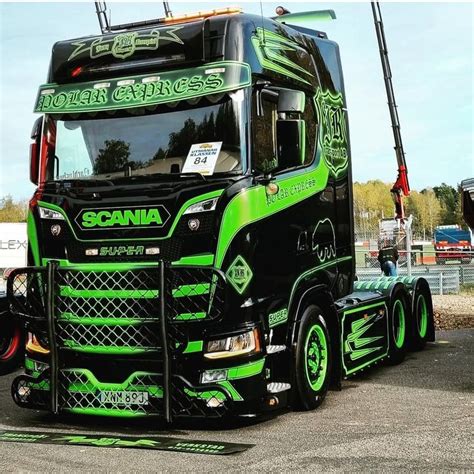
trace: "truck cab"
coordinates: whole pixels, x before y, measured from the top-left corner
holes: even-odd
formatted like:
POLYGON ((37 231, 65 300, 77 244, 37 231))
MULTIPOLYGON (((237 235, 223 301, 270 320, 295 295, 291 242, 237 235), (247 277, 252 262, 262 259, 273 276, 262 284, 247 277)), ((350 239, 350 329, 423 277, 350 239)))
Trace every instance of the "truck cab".
MULTIPOLYGON (((72 413, 124 416, 161 415, 169 421, 180 416, 219 416, 231 412, 246 416, 293 402, 309 410, 321 403, 330 385, 337 387, 342 376, 354 373, 389 355, 405 351, 404 307, 409 312, 408 293, 394 282, 375 292, 354 292, 354 258, 351 168, 347 111, 338 45, 322 32, 288 25, 283 22, 230 10, 194 21, 172 19, 167 23, 55 43, 47 83, 40 87, 34 110, 40 114, 32 133, 31 179, 39 186, 31 201, 28 222, 30 268, 17 270, 9 281, 9 293, 28 327, 26 374, 16 378, 12 390, 16 404, 72 413), (389 332, 389 315, 398 318, 389 332), (370 334, 371 339, 358 340, 362 333, 370 334)), ((424 305, 426 319, 430 309, 427 297, 424 305)), ((430 337, 425 326, 420 339, 430 337)))

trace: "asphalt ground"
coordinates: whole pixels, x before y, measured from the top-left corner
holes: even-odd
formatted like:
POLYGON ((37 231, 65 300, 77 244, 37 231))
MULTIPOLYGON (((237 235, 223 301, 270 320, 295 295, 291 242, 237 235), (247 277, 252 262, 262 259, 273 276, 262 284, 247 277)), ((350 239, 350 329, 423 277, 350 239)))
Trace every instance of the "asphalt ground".
POLYGON ((0 429, 34 430, 78 433, 176 436, 190 441, 208 440, 256 444, 253 448, 241 454, 220 456, 115 448, 0 443, 0 472, 35 471, 120 471, 196 471, 213 472, 250 470, 279 471, 441 471, 474 471, 472 433, 473 429, 472 414, 474 406, 473 385, 473 350, 474 330, 438 331, 436 343, 429 344, 424 351, 410 354, 403 364, 394 367, 382 366, 344 382, 342 391, 330 392, 322 407, 313 412, 285 412, 266 420, 227 427, 211 426, 205 421, 194 424, 181 424, 170 430, 161 430, 150 420, 135 422, 97 418, 71 417, 56 418, 51 415, 16 407, 10 397, 10 383, 13 376, 0 377, 0 429))

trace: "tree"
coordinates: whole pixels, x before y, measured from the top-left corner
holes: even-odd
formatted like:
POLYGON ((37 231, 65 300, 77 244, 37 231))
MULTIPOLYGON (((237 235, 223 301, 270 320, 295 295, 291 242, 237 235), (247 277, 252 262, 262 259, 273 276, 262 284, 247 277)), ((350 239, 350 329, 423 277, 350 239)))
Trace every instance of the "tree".
POLYGON ((14 202, 11 195, 8 195, 0 199, 0 222, 5 223, 21 222, 25 222, 27 217, 28 205, 27 201, 14 202))
POLYGON ((130 152, 130 144, 125 142, 122 140, 105 140, 104 144, 104 148, 99 149, 99 153, 93 167, 94 171, 94 174, 106 174, 119 171, 123 171, 127 165, 134 167, 133 166, 133 162, 129 162, 130 152))
POLYGON ((412 191, 406 202, 406 214, 413 214, 413 232, 423 238, 423 240, 430 239, 433 235, 435 227, 440 224, 441 216, 441 205, 432 188, 426 188, 422 192, 412 191))
POLYGON ((444 183, 439 186, 432 187, 434 192, 441 205, 441 222, 443 225, 447 225, 456 223, 456 212, 459 202, 459 192, 453 187, 444 183))

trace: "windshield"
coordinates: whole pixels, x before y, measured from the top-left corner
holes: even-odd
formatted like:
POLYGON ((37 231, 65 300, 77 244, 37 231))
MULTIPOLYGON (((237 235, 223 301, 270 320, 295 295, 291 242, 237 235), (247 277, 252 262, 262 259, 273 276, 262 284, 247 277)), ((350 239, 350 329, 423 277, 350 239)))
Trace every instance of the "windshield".
POLYGON ((48 149, 47 180, 92 179, 111 179, 120 177, 161 174, 197 173, 210 175, 242 171, 245 155, 245 124, 243 120, 244 90, 159 106, 146 115, 142 108, 140 116, 132 111, 91 115, 82 115, 79 120, 66 115, 58 119, 48 117, 48 149))

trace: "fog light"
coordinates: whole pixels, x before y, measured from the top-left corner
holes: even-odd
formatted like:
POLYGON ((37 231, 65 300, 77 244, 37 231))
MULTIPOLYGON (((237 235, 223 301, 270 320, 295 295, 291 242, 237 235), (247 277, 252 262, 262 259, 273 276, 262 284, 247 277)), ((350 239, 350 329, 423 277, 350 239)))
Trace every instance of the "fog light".
POLYGON ((224 405, 224 401, 219 399, 215 397, 211 397, 207 402, 207 406, 211 408, 216 408, 224 405))
POLYGON ((191 231, 196 231, 198 230, 200 226, 200 222, 199 219, 190 219, 188 222, 188 226, 191 231))
POLYGON ((51 226, 51 232, 53 236, 58 236, 61 232, 61 226, 57 224, 55 224, 51 226))
POLYGON ((156 255, 160 254, 160 248, 156 247, 149 247, 151 248, 146 248, 145 253, 147 255, 156 255))
POLYGON ((19 387, 17 392, 20 397, 24 398, 29 396, 31 392, 30 388, 28 387, 22 386, 20 387, 19 387))
POLYGON ((201 376, 201 383, 209 383, 226 380, 227 376, 227 370, 223 369, 224 370, 212 370, 203 372, 201 376))
POLYGON ((88 256, 97 256, 99 253, 99 249, 95 248, 90 248, 92 249, 86 249, 85 251, 85 255, 88 256))

